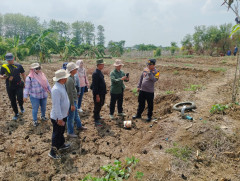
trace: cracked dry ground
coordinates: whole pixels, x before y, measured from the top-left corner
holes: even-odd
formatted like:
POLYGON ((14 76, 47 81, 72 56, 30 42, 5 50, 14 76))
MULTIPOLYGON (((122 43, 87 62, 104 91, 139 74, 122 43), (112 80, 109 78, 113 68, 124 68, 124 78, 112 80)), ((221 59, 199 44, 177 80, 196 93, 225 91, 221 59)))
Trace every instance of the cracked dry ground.
MULTIPOLYGON (((104 126, 96 129, 93 123, 92 114, 93 104, 91 92, 84 95, 83 106, 84 113, 80 115, 84 125, 88 127, 87 131, 78 133, 79 138, 66 140, 71 143, 71 149, 60 153, 64 156, 59 161, 52 160, 47 155, 51 146, 51 140, 52 126, 50 121, 42 122, 36 128, 32 126, 31 105, 29 101, 25 104, 26 111, 18 121, 11 121, 12 111, 5 89, 4 80, 0 84, 0 170, 0 180, 78 180, 89 174, 96 176, 100 176, 104 174, 99 167, 112 163, 117 159, 122 161, 127 157, 136 156, 140 161, 129 180, 134 180, 135 171, 140 171, 144 173, 142 180, 156 181, 161 180, 183 180, 183 179, 200 181, 219 180, 227 180, 236 181, 240 180, 239 151, 240 106, 234 105, 223 114, 210 115, 209 111, 214 104, 226 104, 231 102, 231 95, 236 61, 234 57, 197 57, 193 58, 158 58, 156 67, 160 70, 160 80, 156 84, 154 112, 155 122, 147 123, 143 120, 134 120, 132 130, 123 129, 123 119, 109 120, 109 90, 110 84, 109 73, 113 68, 110 60, 106 60, 107 63, 104 70, 108 91, 106 102, 101 113, 105 117, 104 126), (181 119, 180 113, 172 110, 174 104, 183 101, 194 101, 197 106, 196 111, 187 113, 193 117, 193 121, 181 119), (190 149, 190 155, 184 160, 167 152, 172 148, 182 148, 186 146, 190 149), (186 90, 192 85, 199 85, 198 89, 194 91, 186 90), (195 156, 198 151, 199 157, 195 156)), ((138 79, 145 64, 145 60, 136 59, 135 62, 125 59, 124 71, 130 73, 130 82, 126 84, 126 89, 124 95, 124 110, 127 115, 126 120, 131 120, 131 116, 135 114, 138 105, 136 96, 132 91, 137 85, 138 79)), ((43 70, 53 86, 52 78, 55 71, 61 67, 61 62, 49 64, 43 64, 43 70)), ((95 67, 94 60, 85 60, 91 83, 91 74, 95 67)), ((51 109, 51 101, 49 97, 47 107, 48 117, 51 109)), ((22 63, 27 73, 29 69, 29 64, 22 63)), ((146 119, 146 110, 142 116, 146 119)))

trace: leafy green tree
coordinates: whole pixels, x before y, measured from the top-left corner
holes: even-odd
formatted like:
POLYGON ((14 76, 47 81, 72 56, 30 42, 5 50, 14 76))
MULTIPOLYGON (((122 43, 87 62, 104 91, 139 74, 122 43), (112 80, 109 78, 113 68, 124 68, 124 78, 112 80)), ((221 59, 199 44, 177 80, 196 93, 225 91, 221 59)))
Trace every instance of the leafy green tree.
POLYGON ((16 59, 16 60, 20 60, 19 59, 17 55, 18 50, 19 51, 21 44, 20 46, 20 42, 19 35, 15 36, 13 37, 15 38, 10 38, 6 39, 7 47, 8 45, 8 50, 13 53, 13 54, 16 59))
POLYGON ((75 46, 78 46, 82 43, 83 39, 82 37, 83 25, 84 22, 80 21, 75 21, 77 22, 72 23, 72 29, 73 37, 72 41, 74 42, 75 46))
POLYGON ((3 25, 4 29, 4 36, 8 38, 12 38, 18 36, 19 36, 20 41, 25 41, 27 37, 33 34, 38 33, 40 32, 40 28, 41 26, 39 22, 39 19, 36 17, 25 16, 21 14, 5 14, 4 17, 4 21, 3 25))
POLYGON ((162 56, 161 55, 161 51, 162 53, 161 48, 156 48, 158 49, 154 50, 154 57, 162 56))
POLYGON ((69 58, 72 56, 76 56, 78 54, 78 50, 77 49, 74 45, 72 41, 68 41, 65 39, 63 39, 59 41, 58 44, 58 51, 60 55, 61 60, 65 61, 69 61, 69 58))
POLYGON ((53 31, 48 29, 49 30, 45 30, 38 34, 35 34, 31 36, 28 38, 26 44, 28 48, 29 46, 30 51, 29 52, 30 55, 35 55, 39 58, 41 63, 46 63, 47 61, 48 58, 49 60, 52 51, 58 51, 58 47, 56 43, 51 39, 49 38, 49 34, 53 33, 53 31))
POLYGON ((0 36, 3 36, 3 16, 0 12, 0 36))
POLYGON ((171 48, 170 46, 171 55, 174 55, 175 51, 178 49, 177 44, 176 42, 171 42, 171 48))
POLYGON ((94 33, 95 29, 94 24, 93 24, 90 22, 84 22, 83 25, 82 31, 83 35, 83 39, 85 43, 90 44, 94 41, 94 35, 95 37, 94 33))
POLYGON ((4 59, 5 54, 6 54, 8 49, 8 45, 7 44, 1 36, 0 37, 0 59, 4 59))
POLYGON ((53 30, 54 32, 58 33, 59 37, 60 40, 64 38, 62 37, 68 37, 69 33, 70 25, 62 21, 50 20, 49 24, 49 28, 53 30))
POLYGON ((192 54, 193 42, 192 36, 189 34, 187 34, 183 39, 181 42, 183 50, 184 52, 186 49, 187 53, 188 54, 192 54))
POLYGON ((113 57, 120 57, 124 52, 124 48, 125 42, 123 39, 122 41, 116 42, 110 41, 108 44, 108 50, 111 54, 113 57))
POLYGON ((100 24, 97 28, 98 30, 97 37, 98 43, 96 44, 103 46, 104 46, 105 42, 104 29, 105 28, 101 25, 100 24))
POLYGON ((193 29, 195 29, 195 33, 193 34, 194 46, 195 50, 199 55, 200 53, 203 54, 204 52, 204 48, 207 37, 206 36, 206 26, 197 26, 193 29))

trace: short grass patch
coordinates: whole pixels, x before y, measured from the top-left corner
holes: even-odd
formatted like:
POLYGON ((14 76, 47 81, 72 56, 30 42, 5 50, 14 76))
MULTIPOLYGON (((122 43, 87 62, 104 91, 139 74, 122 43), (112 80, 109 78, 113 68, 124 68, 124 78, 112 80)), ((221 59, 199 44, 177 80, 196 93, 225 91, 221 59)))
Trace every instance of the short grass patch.
POLYGON ((181 147, 179 146, 175 143, 173 143, 173 147, 168 149, 166 149, 166 153, 169 153, 180 159, 184 161, 187 161, 190 157, 192 153, 192 150, 188 147, 187 146, 181 147))
POLYGON ((217 68, 213 68, 209 69, 210 71, 217 72, 226 72, 227 69, 226 68, 218 67, 217 68))
POLYGON ((195 91, 200 89, 201 88, 203 87, 200 85, 196 85, 192 84, 191 86, 190 84, 190 87, 183 89, 186 91, 195 91))

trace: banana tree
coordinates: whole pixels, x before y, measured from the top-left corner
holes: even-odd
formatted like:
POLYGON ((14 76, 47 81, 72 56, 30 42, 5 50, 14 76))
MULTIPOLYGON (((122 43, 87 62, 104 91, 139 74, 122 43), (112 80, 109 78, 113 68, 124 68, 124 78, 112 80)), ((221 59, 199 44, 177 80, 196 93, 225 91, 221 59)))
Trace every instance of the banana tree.
POLYGON ((18 56, 17 55, 18 50, 19 52, 20 46, 20 42, 19 35, 15 36, 13 37, 15 38, 12 38, 6 39, 6 41, 8 48, 9 51, 12 52, 17 61, 19 60, 18 56))
POLYGON ((69 59, 69 57, 78 55, 78 51, 76 47, 74 45, 72 41, 68 41, 65 39, 64 39, 58 42, 58 52, 60 55, 61 60, 66 61, 70 60, 69 59))
POLYGON ((58 50, 58 47, 54 40, 52 40, 49 36, 53 31, 49 29, 47 30, 45 30, 38 34, 30 35, 32 36, 28 37, 26 42, 27 48, 28 46, 30 50, 29 53, 31 55, 35 55, 39 58, 41 63, 46 63, 47 61, 47 59, 49 59, 52 52, 58 50))

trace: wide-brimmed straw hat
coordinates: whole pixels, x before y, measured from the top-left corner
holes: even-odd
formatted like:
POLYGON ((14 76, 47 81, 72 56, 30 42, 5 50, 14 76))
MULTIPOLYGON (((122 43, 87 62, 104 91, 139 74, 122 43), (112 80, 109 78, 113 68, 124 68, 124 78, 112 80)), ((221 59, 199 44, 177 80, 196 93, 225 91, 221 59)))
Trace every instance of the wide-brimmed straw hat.
POLYGON ((58 81, 62 79, 68 78, 70 75, 71 74, 68 74, 66 70, 62 69, 58 70, 55 72, 55 77, 53 77, 53 81, 58 81))
POLYGON ((114 64, 112 65, 117 66, 118 66, 122 65, 123 67, 124 63, 123 65, 122 60, 118 59, 116 59, 114 64))
POLYGON ((32 63, 30 69, 34 69, 40 67, 40 64, 38 63, 32 63))
POLYGON ((74 70, 79 68, 78 64, 77 66, 76 63, 72 62, 71 62, 67 64, 67 70, 69 73, 74 70))

